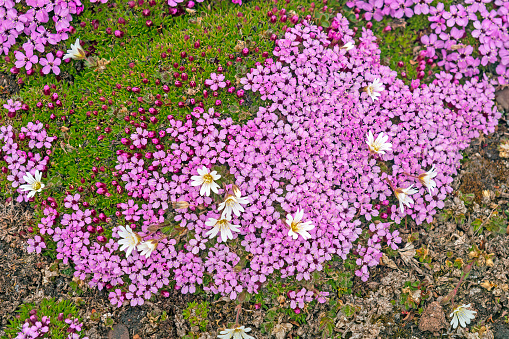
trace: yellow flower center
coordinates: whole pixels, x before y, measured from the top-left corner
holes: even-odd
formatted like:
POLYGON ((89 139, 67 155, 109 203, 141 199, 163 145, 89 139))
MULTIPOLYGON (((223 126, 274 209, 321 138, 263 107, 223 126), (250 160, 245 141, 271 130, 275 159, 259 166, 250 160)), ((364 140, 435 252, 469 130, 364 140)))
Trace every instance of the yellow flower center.
POLYGON ((32 188, 35 190, 39 190, 41 187, 41 183, 37 181, 32 184, 32 188))
POLYGON ((295 233, 297 233, 300 229, 299 224, 300 226, 300 222, 297 222, 293 221, 290 226, 291 230, 295 233))
POLYGON ((230 195, 226 198, 225 203, 227 206, 231 206, 235 205, 236 200, 234 196, 230 195))
POLYGON ((213 182, 213 178, 211 174, 207 174, 203 176, 203 178, 204 182, 209 184, 213 182))
POLYGON ((219 227, 220 230, 225 229, 227 229, 228 220, 224 219, 223 219, 216 221, 216 226, 219 227))

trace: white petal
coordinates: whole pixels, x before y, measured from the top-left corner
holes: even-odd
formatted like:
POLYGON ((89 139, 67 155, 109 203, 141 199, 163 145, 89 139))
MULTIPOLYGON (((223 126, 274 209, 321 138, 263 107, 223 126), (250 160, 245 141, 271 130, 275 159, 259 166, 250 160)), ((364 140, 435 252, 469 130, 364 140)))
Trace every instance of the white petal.
POLYGON ((291 236, 295 241, 298 237, 298 234, 294 232, 291 230, 288 231, 288 236, 291 236))

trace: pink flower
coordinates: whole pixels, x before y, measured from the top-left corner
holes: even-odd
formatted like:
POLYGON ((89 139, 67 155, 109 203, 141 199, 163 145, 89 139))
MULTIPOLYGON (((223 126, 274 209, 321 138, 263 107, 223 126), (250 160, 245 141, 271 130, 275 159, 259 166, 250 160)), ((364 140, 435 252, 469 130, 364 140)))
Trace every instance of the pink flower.
POLYGON ((60 74, 60 70, 58 66, 62 63, 60 58, 55 58, 52 53, 48 53, 45 58, 41 58, 39 63, 43 66, 42 71, 45 74, 49 74, 51 70, 56 75, 60 74))
POLYGON ((39 59, 38 56, 33 54, 33 49, 30 49, 26 50, 26 55, 21 52, 17 51, 15 52, 15 56, 17 60, 14 65, 18 68, 25 67, 26 70, 30 70, 32 68, 33 64, 37 63, 39 59))
POLYGON ((210 75, 211 79, 207 79, 205 82, 205 84, 210 86, 211 89, 215 91, 219 88, 223 88, 226 87, 226 82, 222 81, 225 79, 225 76, 222 74, 217 75, 216 73, 213 73, 210 75))

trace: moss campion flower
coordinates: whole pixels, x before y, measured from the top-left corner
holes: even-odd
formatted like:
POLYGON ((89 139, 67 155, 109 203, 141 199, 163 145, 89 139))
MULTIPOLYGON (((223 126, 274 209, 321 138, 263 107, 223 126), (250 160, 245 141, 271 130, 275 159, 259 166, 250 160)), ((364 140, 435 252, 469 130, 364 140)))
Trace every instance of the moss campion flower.
POLYGON ((247 334, 246 332, 250 332, 252 328, 247 328, 244 326, 239 326, 231 329, 227 329, 220 332, 220 335, 218 335, 218 338, 223 339, 255 339, 254 337, 247 334))
POLYGON ((466 327, 467 324, 470 324, 470 321, 475 318, 476 311, 474 311, 467 309, 472 305, 470 304, 466 305, 463 305, 459 306, 453 310, 453 311, 450 315, 453 319, 452 318, 451 324, 455 330, 458 326, 458 322, 462 327, 466 327))
POLYGON ((84 60, 86 59, 86 55, 84 50, 80 44, 80 40, 78 39, 77 38, 75 44, 71 44, 71 49, 67 50, 67 54, 64 55, 63 59, 67 59, 70 58, 78 60, 84 60))
POLYGON ((378 97, 382 94, 378 93, 382 91, 385 89, 383 84, 381 83, 379 78, 376 78, 373 82, 366 87, 364 89, 365 92, 371 97, 373 101, 378 100, 378 97))
POLYGON ((137 248, 141 253, 140 252, 141 255, 147 257, 145 258, 149 258, 158 245, 158 240, 156 239, 152 239, 141 243, 137 246, 137 248))
POLYGON ((41 190, 46 186, 41 182, 42 174, 37 169, 35 172, 35 176, 33 176, 28 171, 23 177, 23 179, 28 183, 19 187, 24 191, 28 191, 28 198, 34 197, 36 193, 41 192, 41 190))
POLYGON ((201 196, 205 195, 210 197, 210 190, 217 194, 220 186, 214 181, 221 178, 221 175, 217 174, 217 171, 211 171, 205 166, 201 167, 203 168, 197 170, 199 175, 190 177, 192 178, 191 186, 201 186, 200 193, 201 196))
POLYGON ((298 209, 294 217, 289 213, 286 218, 286 222, 290 228, 287 235, 291 236, 295 241, 300 235, 306 240, 311 238, 311 235, 307 232, 315 227, 311 221, 302 222, 304 215, 304 211, 299 209, 298 209))
POLYGON ((437 187, 436 182, 432 179, 437 176, 436 167, 435 169, 434 164, 431 169, 427 172, 423 173, 418 176, 419 181, 426 187, 427 187, 430 194, 432 194, 433 190, 437 187))
POLYGON ((119 226, 120 231, 118 233, 119 235, 122 239, 118 241, 118 242, 121 246, 120 250, 126 252, 126 258, 129 257, 132 252, 140 243, 142 239, 141 238, 137 233, 133 232, 133 230, 129 227, 119 226))
POLYGON ((392 148, 392 144, 387 142, 388 140, 388 135, 384 135, 383 131, 378 135, 376 139, 375 139, 373 134, 372 131, 368 131, 370 132, 366 135, 367 140, 366 142, 371 153, 376 154, 385 154, 385 151, 390 151, 392 148))
POLYGON ((225 242, 229 239, 233 239, 233 235, 232 231, 239 232, 240 228, 240 225, 235 225, 231 224, 231 216, 228 218, 222 218, 220 219, 210 218, 204 223, 208 226, 213 226, 212 230, 207 231, 205 235, 209 235, 209 238, 214 238, 220 231, 220 235, 223 242, 225 242))

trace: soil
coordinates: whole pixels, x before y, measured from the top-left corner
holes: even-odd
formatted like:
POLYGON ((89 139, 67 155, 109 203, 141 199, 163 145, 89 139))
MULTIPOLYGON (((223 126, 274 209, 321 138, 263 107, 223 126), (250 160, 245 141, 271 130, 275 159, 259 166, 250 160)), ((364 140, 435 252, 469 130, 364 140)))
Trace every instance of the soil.
POLYGON ((8 74, 0 72, 0 99, 4 99, 4 100, 9 98, 13 95, 19 92, 19 85, 17 84, 16 77, 14 74, 8 74))

